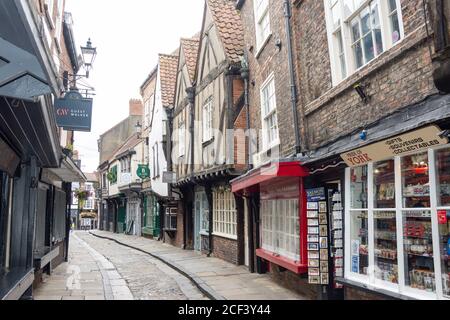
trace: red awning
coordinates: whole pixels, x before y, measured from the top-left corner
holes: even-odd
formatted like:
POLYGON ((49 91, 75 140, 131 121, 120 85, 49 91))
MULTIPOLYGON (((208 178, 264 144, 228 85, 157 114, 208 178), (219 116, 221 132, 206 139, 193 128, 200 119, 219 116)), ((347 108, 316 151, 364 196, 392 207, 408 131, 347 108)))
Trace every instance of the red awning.
POLYGON ((236 179, 231 182, 232 188, 232 193, 247 192, 255 192, 256 187, 260 184, 266 182, 282 177, 304 177, 309 176, 309 170, 301 165, 300 161, 292 161, 288 162, 284 162, 272 163, 257 169, 243 176, 236 179))

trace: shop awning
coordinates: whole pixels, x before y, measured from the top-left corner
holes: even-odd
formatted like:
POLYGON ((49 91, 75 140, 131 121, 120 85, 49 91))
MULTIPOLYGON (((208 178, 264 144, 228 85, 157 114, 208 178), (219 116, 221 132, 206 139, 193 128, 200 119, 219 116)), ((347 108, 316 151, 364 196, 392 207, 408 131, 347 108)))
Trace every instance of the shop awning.
POLYGON ((44 73, 37 58, 33 55, 23 50, 0 37, 0 96, 4 96, 24 100, 31 100, 35 97, 51 94, 51 90, 48 84, 44 73))
POLYGON ((64 182, 85 182, 88 180, 87 179, 81 170, 70 157, 66 157, 62 160, 60 168, 54 168, 48 170, 57 176, 64 182))
POLYGON ((281 162, 271 163, 254 170, 232 181, 231 182, 233 193, 250 193, 257 192, 258 187, 261 183, 268 182, 275 179, 283 177, 305 177, 309 175, 308 169, 302 166, 301 162, 297 161, 279 161, 281 162))
POLYGON ((51 61, 52 57, 45 47, 45 41, 41 34, 42 26, 40 25, 43 21, 30 1, 16 0, 9 1, 0 1, 0 96, 5 96, 18 99, 31 100, 35 97, 46 95, 59 88, 56 71, 51 65, 51 61))

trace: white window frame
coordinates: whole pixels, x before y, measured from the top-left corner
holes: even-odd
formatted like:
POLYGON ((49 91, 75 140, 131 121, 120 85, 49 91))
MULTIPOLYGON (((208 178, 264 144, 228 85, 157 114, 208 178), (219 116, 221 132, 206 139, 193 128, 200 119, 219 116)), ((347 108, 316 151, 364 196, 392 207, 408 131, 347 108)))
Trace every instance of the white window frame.
POLYGON ((255 22, 256 42, 256 46, 257 48, 256 53, 257 57, 261 51, 264 47, 272 34, 271 28, 270 17, 270 0, 254 0, 254 16, 255 22), (265 34, 264 32, 264 27, 268 28, 267 29, 265 34))
POLYGON ((345 16, 344 1, 350 0, 324 0, 325 6, 325 14, 332 75, 333 86, 335 86, 359 70, 365 67, 372 62, 376 60, 385 53, 402 42, 405 38, 401 0, 396 0, 398 20, 400 31, 400 38, 395 44, 392 38, 392 33, 390 19, 390 13, 388 0, 361 0, 360 6, 352 13, 347 17, 345 16), (377 5, 383 45, 383 51, 377 55, 371 60, 363 63, 362 67, 357 67, 356 60, 352 47, 353 43, 353 38, 351 28, 351 21, 372 3, 377 5), (333 24, 332 5, 336 1, 337 9, 340 14, 340 18, 337 25, 333 24), (341 53, 339 49, 339 42, 336 36, 341 31, 343 47, 341 53), (345 66, 342 65, 341 61, 345 61, 345 66), (341 71, 345 68, 345 72, 341 71))
POLYGON ((235 199, 233 193, 229 190, 222 191, 214 190, 213 193, 213 235, 214 235, 230 239, 237 240, 237 212, 235 199))
POLYGON ((61 47, 60 43, 62 34, 63 14, 63 0, 57 0, 57 14, 55 24, 56 24, 55 29, 55 38, 59 48, 61 47))
POLYGON ((374 212, 381 211, 394 211, 391 209, 374 209, 374 177, 373 162, 368 164, 367 190, 368 194, 368 209, 351 209, 351 168, 347 168, 345 172, 345 274, 345 279, 361 283, 361 284, 375 288, 385 290, 418 299, 433 300, 450 300, 443 296, 440 241, 439 236, 439 224, 437 214, 438 210, 450 210, 450 207, 437 207, 437 177, 435 156, 437 151, 443 149, 450 148, 450 144, 436 148, 428 149, 430 195, 431 207, 416 209, 403 207, 403 195, 401 158, 419 153, 413 152, 405 154, 400 157, 390 157, 376 162, 394 159, 395 163, 396 214, 397 228, 398 272, 398 285, 377 279, 374 272, 375 264, 375 237, 374 212), (436 293, 432 293, 425 291, 408 287, 405 285, 404 246, 403 221, 403 215, 405 211, 431 211, 432 232, 433 242, 434 269, 436 285, 436 293), (369 246, 369 270, 368 275, 355 274, 351 270, 351 211, 367 211, 369 220, 368 222, 369 246))
POLYGON ((299 198, 294 198, 292 199, 273 199, 261 200, 261 244, 263 249, 290 259, 296 261, 301 261, 300 234, 300 228, 297 229, 297 223, 300 227, 299 206, 299 198), (284 226, 283 231, 280 227, 280 225, 284 226), (289 232, 289 230, 294 230, 294 233, 289 232), (296 210, 292 211, 292 205, 296 210))
POLYGON ((176 231, 178 226, 177 223, 178 223, 177 218, 178 220, 178 209, 175 207, 167 207, 165 213, 165 230, 174 231, 176 231), (175 228, 172 227, 172 219, 175 219, 175 228))
POLYGON ((186 144, 185 140, 186 132, 186 126, 184 122, 182 122, 179 124, 178 135, 178 147, 179 157, 181 157, 185 156, 186 150, 186 144))
POLYGON ((277 109, 276 88, 273 72, 264 82, 261 87, 260 91, 261 107, 262 135, 263 151, 266 151, 275 147, 280 144, 279 134, 278 119, 277 109), (265 91, 270 89, 269 88, 273 83, 273 95, 268 98, 273 100, 274 105, 270 106, 267 113, 265 107, 266 103, 271 103, 266 101, 265 95, 265 91), (273 130, 271 129, 276 129, 276 138, 269 142, 269 130, 273 130), (272 128, 268 128, 268 119, 275 117, 276 121, 276 125, 272 128))
POLYGON ((203 143, 208 142, 214 138, 213 131, 213 98, 211 95, 205 102, 202 107, 202 140, 203 143))

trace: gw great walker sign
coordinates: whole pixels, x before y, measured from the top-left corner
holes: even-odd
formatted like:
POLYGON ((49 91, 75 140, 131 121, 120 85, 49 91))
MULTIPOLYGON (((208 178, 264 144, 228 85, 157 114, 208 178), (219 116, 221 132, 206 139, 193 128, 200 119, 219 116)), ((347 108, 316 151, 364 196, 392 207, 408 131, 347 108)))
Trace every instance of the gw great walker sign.
POLYGON ((415 152, 425 151, 430 148, 440 145, 444 145, 448 143, 448 138, 441 138, 439 135, 441 131, 437 126, 430 126, 425 128, 402 135, 398 136, 358 149, 342 154, 340 155, 349 167, 353 167, 365 165, 369 163, 383 160, 397 156, 401 156, 408 153, 415 152))
POLYGON ((93 99, 84 98, 78 91, 71 91, 66 94, 64 98, 55 100, 55 112, 57 124, 60 127, 66 130, 89 132, 91 131, 93 99))

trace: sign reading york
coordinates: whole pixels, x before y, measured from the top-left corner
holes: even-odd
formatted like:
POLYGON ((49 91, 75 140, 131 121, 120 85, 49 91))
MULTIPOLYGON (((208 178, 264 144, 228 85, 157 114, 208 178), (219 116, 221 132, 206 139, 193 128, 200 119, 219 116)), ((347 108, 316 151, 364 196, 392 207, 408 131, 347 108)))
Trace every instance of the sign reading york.
POLYGON ((434 146, 443 145, 448 143, 448 139, 439 137, 440 129, 436 126, 431 126, 402 135, 377 143, 342 154, 341 156, 348 166, 353 167, 364 165, 370 162, 379 161, 412 152, 417 152, 424 151, 434 146))

